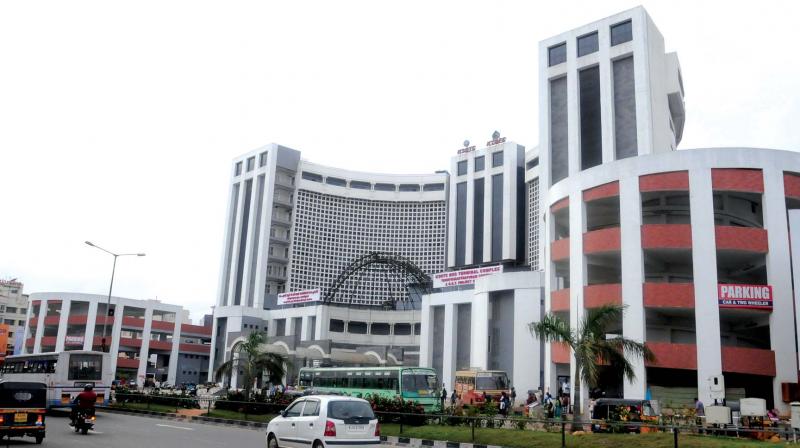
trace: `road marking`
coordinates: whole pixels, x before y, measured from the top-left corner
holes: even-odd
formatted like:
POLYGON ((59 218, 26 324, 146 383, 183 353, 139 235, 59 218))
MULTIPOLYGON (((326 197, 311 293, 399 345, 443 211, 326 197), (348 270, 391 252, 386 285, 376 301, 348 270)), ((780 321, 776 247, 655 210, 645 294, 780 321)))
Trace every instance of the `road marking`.
POLYGON ((195 429, 193 428, 183 427, 170 425, 162 424, 156 424, 156 426, 163 427, 171 428, 175 429, 179 429, 192 431, 195 429))

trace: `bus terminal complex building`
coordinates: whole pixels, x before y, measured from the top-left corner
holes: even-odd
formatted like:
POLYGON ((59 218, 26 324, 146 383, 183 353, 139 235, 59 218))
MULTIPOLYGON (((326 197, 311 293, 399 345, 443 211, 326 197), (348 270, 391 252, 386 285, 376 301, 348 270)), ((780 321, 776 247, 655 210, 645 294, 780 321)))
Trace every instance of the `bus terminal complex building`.
POLYGON ((539 343, 527 327, 546 313, 558 314, 577 326, 584 310, 610 303, 627 306, 624 316, 609 332, 647 343, 657 357, 655 363, 635 363, 636 380, 628 383, 618 372, 604 371, 600 386, 608 396, 690 402, 693 396, 712 403, 710 379, 723 374, 727 398, 759 397, 785 412, 798 390, 797 299, 800 270, 790 255, 800 253, 800 153, 750 148, 678 149, 685 123, 684 86, 677 54, 665 52, 664 39, 643 8, 638 7, 545 40, 539 44, 539 143, 531 151, 495 133, 486 144, 454 149, 448 170, 422 175, 395 175, 358 172, 307 163, 297 151, 273 143, 233 160, 218 296, 214 314, 210 370, 232 356, 249 331, 266 330, 269 349, 287 355, 293 363, 289 380, 302 365, 417 365, 435 368, 449 391, 459 368, 504 369, 519 392, 540 388, 554 393, 569 379, 571 353, 561 345, 539 343))

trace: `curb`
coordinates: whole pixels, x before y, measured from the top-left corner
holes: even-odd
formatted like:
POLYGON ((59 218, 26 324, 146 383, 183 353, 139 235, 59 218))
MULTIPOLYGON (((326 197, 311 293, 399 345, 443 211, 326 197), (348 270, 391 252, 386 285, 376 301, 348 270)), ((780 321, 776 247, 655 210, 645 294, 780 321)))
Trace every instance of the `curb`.
POLYGON ((156 418, 173 421, 181 421, 193 423, 222 425, 257 430, 266 429, 267 423, 245 421, 219 418, 202 416, 187 416, 170 413, 133 409, 105 408, 97 408, 99 411, 129 415, 135 415, 156 418))
POLYGON ((426 448, 430 447, 437 448, 503 448, 499 446, 479 444, 452 442, 438 440, 420 439, 404 437, 386 436, 381 436, 382 445, 412 448, 426 448))

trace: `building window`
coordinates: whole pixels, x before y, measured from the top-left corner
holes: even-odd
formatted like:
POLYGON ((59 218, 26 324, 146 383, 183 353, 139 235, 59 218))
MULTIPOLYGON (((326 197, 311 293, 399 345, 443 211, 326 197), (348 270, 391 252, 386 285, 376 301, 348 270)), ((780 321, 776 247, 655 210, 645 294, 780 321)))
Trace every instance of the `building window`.
POLYGON ((359 181, 355 181, 355 180, 350 182, 350 188, 358 189, 369 190, 371 189, 371 185, 369 182, 359 181))
POLYGON ((327 176, 326 181, 327 184, 336 186, 345 187, 347 182, 343 179, 334 177, 328 177, 327 176))
POLYGON ((382 183, 376 183, 373 188, 377 191, 396 191, 396 187, 394 184, 382 183))
POLYGON ((498 167, 503 165, 503 151, 499 151, 492 154, 492 167, 498 167))
POLYGON ((485 157, 483 156, 479 156, 474 158, 474 171, 477 172, 483 171, 485 166, 485 157))
POLYGON ((539 165, 539 161, 538 157, 528 161, 526 164, 526 170, 529 170, 539 165))
POLYGON ((251 157, 247 159, 247 163, 246 167, 248 173, 249 172, 253 170, 255 166, 255 157, 251 157))
POLYGON ((302 179, 321 183, 323 179, 321 175, 315 173, 303 171, 301 175, 302 179))
POLYGON ((548 48, 548 56, 549 66, 554 66, 566 62, 566 43, 561 43, 561 44, 548 48))
POLYGON ((440 191, 444 190, 444 184, 442 183, 437 183, 433 184, 427 184, 423 185, 423 191, 440 191))
POLYGON ((577 53, 578 57, 590 54, 598 51, 599 47, 598 38, 598 32, 594 32, 577 38, 577 53))
POLYGON ((420 190, 420 186, 416 184, 400 184, 399 189, 399 191, 404 192, 417 192, 420 190))
POLYGON ((268 152, 264 152, 260 154, 259 159, 259 167, 263 167, 267 164, 267 160, 268 152))
POLYGON ((459 161, 457 164, 457 175, 461 176, 462 175, 466 175, 467 173, 467 162, 468 161, 464 160, 463 161, 459 161))
POLYGON ((242 162, 237 162, 235 166, 235 176, 237 176, 241 175, 242 169, 242 162))
POLYGON ((611 46, 618 45, 632 40, 632 23, 629 19, 628 21, 624 22, 611 26, 611 46))

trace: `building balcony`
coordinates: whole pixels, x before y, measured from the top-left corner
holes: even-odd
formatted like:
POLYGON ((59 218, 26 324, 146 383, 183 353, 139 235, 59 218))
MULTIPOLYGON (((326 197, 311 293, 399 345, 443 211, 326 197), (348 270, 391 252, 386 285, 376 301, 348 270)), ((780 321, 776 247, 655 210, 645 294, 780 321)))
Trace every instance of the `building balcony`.
POLYGON ((213 328, 210 326, 200 326, 188 324, 181 324, 181 335, 183 336, 190 335, 211 337, 213 328))
POLYGON ((712 169, 712 188, 716 191, 726 191, 749 192, 760 194, 764 192, 763 177, 761 170, 749 169, 712 169))
POLYGON ((597 284, 597 285, 584 286, 584 308, 597 308, 606 304, 622 305, 622 295, 621 284, 597 284))
POLYGON ((273 203, 276 205, 282 206, 290 210, 293 206, 292 201, 288 198, 282 197, 277 195, 273 197, 273 203))
POLYGON ((784 173, 784 188, 785 196, 796 200, 800 200, 800 176, 792 174, 784 173))
POLYGON ((694 291, 694 283, 643 283, 643 295, 645 307, 654 308, 684 308, 693 309, 695 304, 694 291))
POLYGON ((128 328, 143 329, 145 324, 145 319, 136 317, 124 316, 122 319, 122 327, 128 328))
POLYGON ((639 186, 640 192, 673 191, 689 191, 689 179, 687 171, 676 171, 674 172, 661 173, 642 176, 639 177, 639 186))
POLYGON ((60 316, 45 316, 44 323, 45 325, 58 326, 60 322, 60 316))
POLYGON ((41 346, 44 347, 55 346, 57 337, 55 336, 43 336, 41 339, 41 346))
POLYGON ((86 315, 74 315, 70 314, 68 317, 67 323, 70 325, 86 325, 86 324, 88 320, 88 316, 86 315))
POLYGON ((553 363, 566 364, 570 364, 571 359, 569 346, 567 344, 554 342, 550 344, 551 350, 551 360, 553 363))
POLYGON ((286 226, 287 227, 291 226, 291 217, 282 215, 274 214, 272 216, 272 223, 278 225, 286 226))
POLYGON ((172 322, 153 320, 151 322, 151 329, 158 330, 167 331, 171 333, 174 331, 175 324, 176 323, 172 322))
POLYGON ((149 343, 149 349, 154 350, 160 350, 171 351, 172 347, 172 341, 150 340, 149 343))
POLYGON ((553 291, 551 293, 550 312, 570 312, 570 290, 571 289, 567 288, 559 290, 553 291))
POLYGON ((34 328, 37 326, 38 322, 38 317, 35 316, 30 319, 29 318, 28 324, 29 328, 34 328))
POLYGON ((114 323, 114 316, 100 316, 98 315, 95 320, 95 323, 96 327, 101 327, 105 323, 108 328, 112 327, 114 323))
POLYGON ((744 252, 768 253, 768 238, 767 229, 732 226, 715 226, 715 230, 716 246, 717 250, 724 250, 744 252))
POLYGON ((619 182, 615 181, 602 185, 583 191, 582 196, 584 202, 588 202, 596 200, 601 199, 612 197, 619 196, 619 182))
POLYGON ((25 344, 26 347, 34 347, 35 343, 35 338, 31 337, 26 339, 25 344))
POLYGON ((772 350, 727 346, 722 346, 722 368, 723 372, 739 373, 774 377, 776 375, 775 354, 772 350))
POLYGON ((697 370, 697 353, 695 344, 681 344, 665 342, 648 342, 647 345, 655 356, 655 361, 646 363, 647 367, 653 367, 674 369, 697 370))
POLYGON ((138 369, 140 361, 139 359, 123 358, 117 358, 117 368, 134 369, 138 369))
POLYGON ((210 354, 210 345, 200 344, 184 343, 179 344, 179 353, 186 353, 203 354, 207 355, 210 354))
POLYGON ((583 254, 590 254, 616 252, 620 251, 620 246, 621 242, 620 235, 620 227, 612 227, 603 229, 586 232, 583 236, 583 254))
MULTIPOLYGON (((129 347, 140 348, 142 345, 142 341, 141 339, 131 338, 120 338, 120 346, 129 347)), ((99 338, 95 337, 95 343, 99 345, 99 338)))
POLYGON ((570 254, 569 250, 570 244, 569 245, 570 238, 564 238, 562 239, 556 240, 551 243, 551 261, 559 261, 568 259, 570 254))
POLYGON ((692 236, 691 225, 687 224, 649 224, 641 226, 642 249, 692 249, 692 236))

